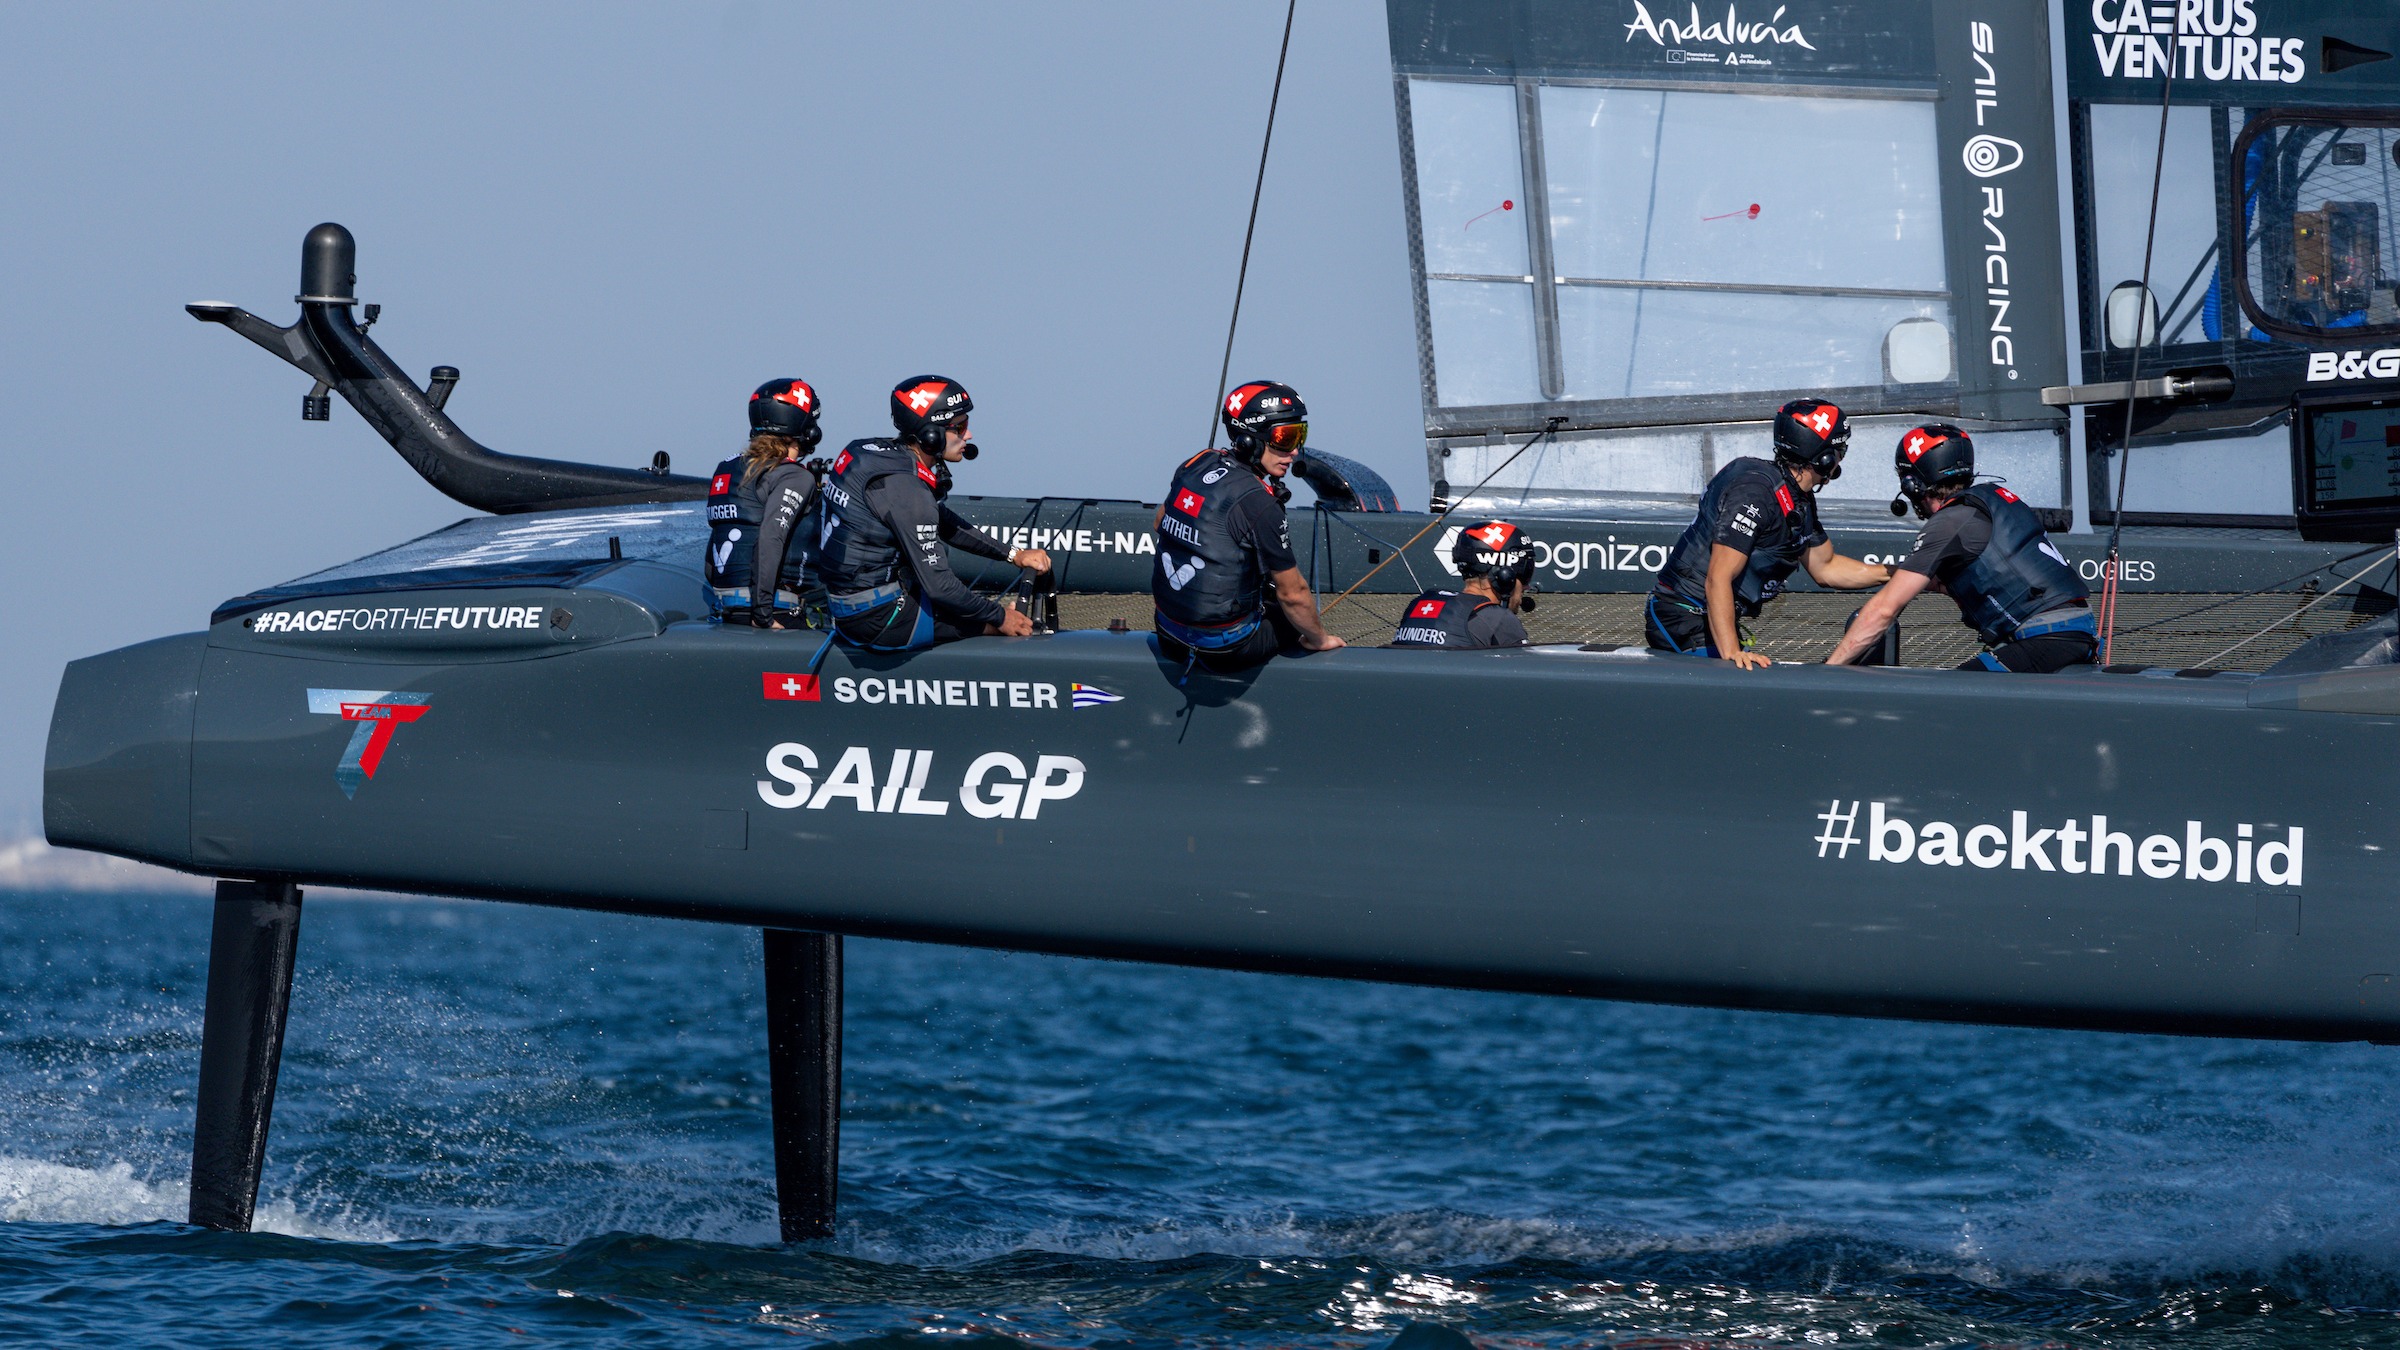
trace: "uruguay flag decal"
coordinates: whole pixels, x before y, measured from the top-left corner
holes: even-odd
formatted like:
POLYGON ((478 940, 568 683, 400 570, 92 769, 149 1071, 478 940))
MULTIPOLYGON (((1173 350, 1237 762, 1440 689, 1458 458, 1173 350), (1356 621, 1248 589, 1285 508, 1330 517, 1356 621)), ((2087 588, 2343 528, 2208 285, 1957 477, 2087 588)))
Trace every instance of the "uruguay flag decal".
POLYGON ((1071 687, 1071 707, 1079 709, 1121 702, 1123 696, 1092 685, 1073 683, 1071 687))

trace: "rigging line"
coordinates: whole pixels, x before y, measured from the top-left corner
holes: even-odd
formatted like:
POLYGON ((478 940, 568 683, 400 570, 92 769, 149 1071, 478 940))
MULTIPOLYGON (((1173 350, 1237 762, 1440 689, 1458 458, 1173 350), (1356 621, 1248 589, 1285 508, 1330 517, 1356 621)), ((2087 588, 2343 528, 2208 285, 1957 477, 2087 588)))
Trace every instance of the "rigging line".
POLYGON ((1390 556, 1367 572, 1331 602, 1321 607, 1318 614, 1329 613, 1396 558, 1402 557, 1407 549, 1453 514, 1464 501, 1476 495, 1527 450, 1552 438, 1569 419, 1561 414, 1547 417, 1545 430, 1521 446, 1473 488, 1456 499, 1390 556))
POLYGON ((1224 401, 1231 357, 1259 207, 1263 191, 1263 182, 1296 9, 1297 0, 1289 0, 1286 19, 1270 103, 1243 249, 1216 397, 1204 443, 1213 445, 1218 427, 1218 416, 1224 401))
POLYGON ((1404 551, 1394 549, 1388 542, 1348 520, 1339 512, 1326 512, 1334 519, 1386 551, 1401 555, 1402 565, 1408 572, 1412 584, 1420 593, 1425 589, 1413 570, 1413 565, 1408 562, 1404 555, 1404 551))
POLYGON ((2200 662, 2196 668, 2204 668, 2259 639, 2340 594, 2343 590, 2390 561, 2396 566, 2396 578, 2400 578, 2400 550, 2395 550, 2393 559, 2379 556, 2365 568, 2345 580, 2310 602, 2248 637, 2200 662))
POLYGON ((2128 636, 2184 620, 2223 606, 2271 593, 2315 575, 2346 564, 2369 553, 2381 551, 2382 546, 2377 545, 2333 560, 2289 577, 2249 591, 2225 597, 2186 611, 2123 630, 2128 636))
MULTIPOLYGON (((2143 347, 2143 321, 2154 304, 2150 288, 2158 212, 2163 180, 2163 164, 2172 102, 2173 64, 2169 61, 2162 84, 2159 130, 2154 161, 2153 185, 2146 231, 2144 258, 2136 311, 2123 433, 2119 448, 2120 463, 2117 488, 2112 501, 2112 525, 2108 546, 2102 605, 2101 663, 2110 663, 2121 568, 2121 536, 2125 515, 2124 504, 2136 402, 2132 385, 2138 381, 2143 347)), ((2180 37, 2180 10, 2175 31, 2180 37)))

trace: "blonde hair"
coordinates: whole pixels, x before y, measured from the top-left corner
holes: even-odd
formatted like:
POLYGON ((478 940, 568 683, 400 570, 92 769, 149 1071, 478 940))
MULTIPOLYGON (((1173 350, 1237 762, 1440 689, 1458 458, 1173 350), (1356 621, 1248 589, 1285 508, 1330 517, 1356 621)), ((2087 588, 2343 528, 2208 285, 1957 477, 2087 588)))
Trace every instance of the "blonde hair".
POLYGON ((804 448, 798 439, 777 434, 761 432, 752 436, 745 450, 746 465, 742 480, 746 484, 754 482, 773 465, 801 452, 804 448))

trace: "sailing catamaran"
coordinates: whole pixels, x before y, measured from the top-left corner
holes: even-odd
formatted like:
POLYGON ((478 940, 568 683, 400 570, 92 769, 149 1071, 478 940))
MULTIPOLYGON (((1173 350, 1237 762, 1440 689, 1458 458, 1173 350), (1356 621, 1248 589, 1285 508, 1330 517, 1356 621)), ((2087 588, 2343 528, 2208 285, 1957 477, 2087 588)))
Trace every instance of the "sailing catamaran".
MULTIPOLYGON (((1527 650, 1339 651, 1223 679, 1162 660, 1147 633, 1152 506, 1078 499, 953 499, 976 524, 1060 559, 1051 633, 893 656, 710 622, 698 478, 493 453, 443 412, 454 368, 417 384, 366 333, 348 230, 320 225, 305 242, 299 319, 282 327, 227 303, 190 306, 310 375, 309 417, 338 394, 440 491, 489 515, 221 605, 203 629, 72 663, 55 706, 44 779, 48 838, 220 878, 195 1149, 194 1221, 246 1227, 262 1160, 304 884, 324 882, 765 926, 785 1233, 830 1224, 838 1098, 840 933, 1601 997, 2026 1024, 2275 1037, 2400 1039, 2399 824, 2376 797, 2400 740, 2390 564, 2400 504, 2400 265, 2389 229, 2400 146, 2400 21, 2382 7, 2271 0, 1833 0, 1761 10, 1390 0, 1433 498, 1526 521, 1547 591, 1527 650), (1715 464, 1765 448, 1763 412, 1797 392, 1835 396, 1871 429, 1934 417, 1964 423, 2086 576, 2124 589, 2117 665, 2041 678, 1785 666, 1750 674, 1637 649, 1638 599, 1715 464)), ((1320 497, 1297 531, 1319 592, 1356 588, 1347 623, 1363 637, 1445 566, 1450 539, 1364 467, 1313 451, 1301 472, 1320 497)), ((1852 598, 1787 595, 1768 650, 1822 655, 1852 598)), ((1843 537, 1907 543, 1865 471, 1835 485, 1843 537)))

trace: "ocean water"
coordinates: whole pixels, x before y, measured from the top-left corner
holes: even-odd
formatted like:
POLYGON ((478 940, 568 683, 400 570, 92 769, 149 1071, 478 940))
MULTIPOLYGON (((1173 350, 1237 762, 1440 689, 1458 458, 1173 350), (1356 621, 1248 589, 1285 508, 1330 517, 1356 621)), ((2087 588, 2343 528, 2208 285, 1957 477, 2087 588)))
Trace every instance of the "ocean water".
POLYGON ((1720 1013, 850 942, 842 1209, 834 1241, 795 1249, 775 1243, 758 936, 755 931, 463 902, 309 901, 257 1234, 206 1233, 182 1225, 210 903, 194 897, 0 896, 0 1337, 51 1344, 397 1346, 719 1344, 1381 1347, 1412 1320, 1452 1324, 1487 1346, 2400 1345, 2400 1051, 1720 1013))

